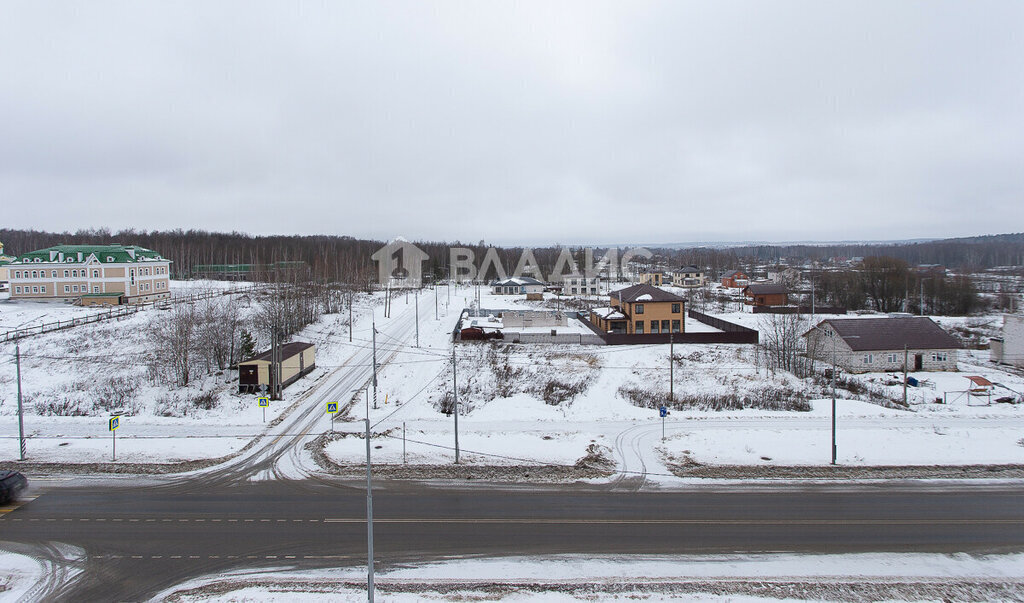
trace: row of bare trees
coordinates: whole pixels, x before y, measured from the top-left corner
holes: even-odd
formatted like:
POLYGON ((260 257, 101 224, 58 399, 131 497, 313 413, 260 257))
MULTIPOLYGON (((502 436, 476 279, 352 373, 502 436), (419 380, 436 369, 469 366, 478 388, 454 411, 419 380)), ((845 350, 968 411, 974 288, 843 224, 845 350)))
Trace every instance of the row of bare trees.
POLYGON ((150 338, 153 343, 155 353, 149 368, 153 377, 187 387, 195 376, 225 369, 238 362, 240 349, 239 337, 242 324, 239 301, 229 296, 215 296, 194 302, 176 303, 168 310, 155 314, 150 324, 150 338))

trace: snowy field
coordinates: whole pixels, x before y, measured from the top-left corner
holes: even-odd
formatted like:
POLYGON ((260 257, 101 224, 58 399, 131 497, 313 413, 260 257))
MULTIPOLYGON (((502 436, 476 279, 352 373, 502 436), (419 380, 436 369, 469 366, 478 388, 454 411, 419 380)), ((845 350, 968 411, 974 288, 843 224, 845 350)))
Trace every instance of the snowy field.
MULTIPOLYGON (((674 396, 694 402, 690 408, 672 411, 664 423, 665 441, 656 405, 669 395, 669 346, 498 345, 466 342, 456 347, 460 410, 459 437, 461 463, 487 465, 571 465, 595 450, 627 471, 644 471, 648 480, 673 482, 669 463, 764 465, 825 465, 831 461, 831 391, 783 372, 768 372, 751 346, 675 344, 674 396), (704 410, 729 395, 754 399, 791 398, 806 410, 704 410)), ((839 390, 839 462, 846 465, 951 465, 1024 463, 1024 408, 1008 404, 981 405, 979 398, 963 396, 947 405, 933 403, 936 393, 965 389, 965 375, 978 374, 1024 392, 1024 379, 987 364, 985 352, 963 351, 961 372, 912 374, 931 381, 936 389, 910 388, 910 410, 886 409, 839 390)), ((451 407, 451 319, 422 327, 420 348, 399 353, 380 375, 380 408, 369 410, 375 433, 374 462, 402 464, 423 464, 442 464, 454 462, 454 420, 440 410, 451 407)), ((326 455, 339 464, 359 464, 366 457, 360 423, 338 424, 338 430, 352 434, 327 444, 326 455)), ((483 294, 482 308, 537 307, 537 303, 509 296, 483 294)), ((856 377, 898 399, 902 391, 890 375, 879 373, 856 377)), ((760 317, 746 313, 729 313, 722 318, 757 329, 760 317)), ((365 411, 358 407, 350 419, 362 419, 365 411)), ((474 292, 458 295, 468 306, 474 292)))
MULTIPOLYGON (((153 355, 148 326, 164 312, 151 308, 120 320, 90 324, 19 340, 28 461, 90 463, 111 461, 113 445, 107 423, 104 394, 124 398, 126 413, 117 432, 116 457, 119 462, 173 463, 179 461, 220 458, 239 450, 313 386, 315 382, 342 363, 356 348, 367 345, 370 333, 369 310, 379 304, 379 297, 359 296, 354 308, 354 344, 348 344, 348 314, 325 315, 295 338, 317 344, 317 369, 285 390, 283 401, 273 401, 265 414, 252 395, 237 394, 237 371, 213 371, 184 388, 170 387, 153 378, 148 371, 148 359, 153 355), (62 416, 53 412, 58 404, 68 412, 85 416, 62 416), (196 400, 209 400, 211 408, 197 407, 196 400)), ((14 359, 15 343, 0 345, 0 459, 18 459, 17 381, 14 359)), ((215 281, 172 281, 172 289, 177 296, 236 284, 215 281)), ((0 318, 25 306, 49 305, 61 312, 84 309, 58 303, 0 302, 0 318)), ((252 315, 258 305, 250 295, 236 296, 243 319, 252 315)))
MULTIPOLYGON (((970 596, 984 599, 1019 591, 1024 554, 970 556, 920 553, 892 554, 861 554, 813 555, 790 554, 678 556, 565 555, 544 557, 470 558, 376 569, 376 600, 394 602, 433 600, 465 601, 480 600, 563 602, 567 601, 621 599, 705 601, 763 601, 767 599, 788 599, 786 592, 796 586, 811 600, 890 600, 970 596), (912 583, 916 591, 902 587, 912 583)), ((254 569, 191 580, 159 594, 155 600, 200 601, 366 601, 366 566, 353 568, 299 572, 288 568, 254 569)))
MULTIPOLYGON (((676 481, 669 467, 682 463, 760 465, 823 465, 830 461, 831 391, 783 372, 770 373, 752 346, 675 344, 672 389, 681 405, 664 420, 664 442, 657 407, 669 397, 669 345, 621 346, 463 343, 456 346, 460 414, 459 440, 462 463, 484 465, 572 465, 585 456, 607 458, 623 472, 643 472, 651 481, 676 481)), ((183 391, 164 387, 146 374, 147 327, 154 312, 21 340, 29 460, 48 462, 102 462, 111 459, 111 440, 104 411, 81 416, 53 416, 39 411, 41 401, 79 396, 119 377, 136 382, 134 413, 125 417, 117 434, 117 459, 126 462, 166 462, 217 458, 234 453, 264 429, 263 415, 252 396, 236 394, 235 372, 212 373, 183 391), (215 402, 209 410, 192 407, 190 397, 211 393, 215 402)), ((1018 391, 1024 391, 1024 379, 987 363, 987 351, 962 351, 959 373, 915 373, 934 387, 909 389, 910 410, 890 410, 840 390, 838 451, 840 464, 880 465, 1024 463, 1024 415, 1021 408, 954 393, 966 389, 965 375, 980 375, 1018 391), (947 391, 950 404, 933 403, 947 391)), ((434 292, 420 293, 420 346, 401 349, 382 335, 378 342, 382 361, 377 409, 369 409, 375 436, 375 462, 400 464, 414 464, 445 464, 454 461, 454 421, 449 413, 452 399, 451 333, 461 309, 470 306, 476 292, 470 287, 438 288, 438 317, 434 319, 434 292)), ((351 343, 346 314, 324 316, 296 337, 317 345, 317 370, 286 390, 286 400, 267 409, 268 423, 371 340, 370 311, 383 305, 381 295, 359 297, 351 343)), ((14 345, 0 347, 0 458, 18 458, 14 345)), ((340 464, 361 464, 366 450, 361 438, 363 406, 358 404, 335 428, 350 435, 327 444, 327 456, 340 464)), ((552 304, 481 292, 482 307, 538 309, 552 304)), ((865 383, 898 399, 903 390, 889 373, 857 376, 865 383)), ((736 311, 721 318, 756 328, 762 317, 736 311)), ((399 295, 393 302, 395 313, 411 310, 416 298, 399 295)), ((977 325, 980 319, 939 319, 950 327, 977 325)), ((194 283, 175 283, 176 292, 196 287, 194 283)), ((254 302, 243 297, 243 312, 252 312, 254 302)), ((0 317, 6 317, 11 306, 0 301, 0 317)))

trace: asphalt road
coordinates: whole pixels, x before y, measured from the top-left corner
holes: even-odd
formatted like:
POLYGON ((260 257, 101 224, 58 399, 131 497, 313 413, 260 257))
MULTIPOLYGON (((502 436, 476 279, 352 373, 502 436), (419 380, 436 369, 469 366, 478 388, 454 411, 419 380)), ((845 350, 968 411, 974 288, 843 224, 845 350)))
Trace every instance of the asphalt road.
MULTIPOLYGON (((662 554, 786 551, 828 553, 880 551, 1003 552, 1024 550, 1024 486, 962 486, 949 490, 916 485, 746 487, 684 491, 627 493, 578 487, 523 490, 511 488, 438 489, 406 484, 374 490, 375 540, 377 567, 450 555, 491 555, 581 553, 662 554)), ((52 588, 40 596, 76 600, 137 600, 189 578, 242 567, 289 566, 304 568, 349 566, 365 564, 365 489, 339 482, 287 480, 213 485, 207 489, 184 484, 143 486, 116 485, 57 487, 0 518, 0 547, 48 554, 58 542, 81 547, 86 553, 84 578, 61 587, 60 563, 55 564, 52 588)))

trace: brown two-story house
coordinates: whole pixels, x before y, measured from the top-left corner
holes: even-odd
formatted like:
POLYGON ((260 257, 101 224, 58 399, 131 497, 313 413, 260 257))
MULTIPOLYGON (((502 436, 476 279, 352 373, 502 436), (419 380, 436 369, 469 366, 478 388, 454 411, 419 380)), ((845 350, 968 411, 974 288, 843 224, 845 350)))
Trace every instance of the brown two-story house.
POLYGON ((610 312, 591 312, 591 322, 604 331, 624 332, 628 334, 669 333, 683 333, 685 329, 685 299, 648 284, 639 284, 610 293, 610 312), (625 322, 625 331, 618 326, 625 322), (603 316, 614 316, 610 320, 603 316))

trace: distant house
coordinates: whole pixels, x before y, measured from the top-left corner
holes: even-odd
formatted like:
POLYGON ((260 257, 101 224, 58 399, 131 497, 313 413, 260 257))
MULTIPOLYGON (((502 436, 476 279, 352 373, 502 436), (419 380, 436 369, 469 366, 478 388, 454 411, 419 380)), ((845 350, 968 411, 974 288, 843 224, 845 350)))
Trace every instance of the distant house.
POLYGON ((706 272, 694 266, 685 266, 672 272, 672 283, 674 286, 691 288, 696 287, 700 287, 706 284, 707 280, 706 272))
POLYGON ((315 369, 315 345, 298 341, 279 346, 278 355, 281 361, 273 363, 273 349, 264 352, 251 359, 239 362, 239 393, 256 393, 260 391, 260 386, 266 386, 268 392, 272 392, 277 378, 275 373, 280 372, 281 389, 286 387, 315 369), (280 371, 272 370, 276 366, 280 366, 280 371))
POLYGON ((16 259, 13 257, 4 255, 4 246, 2 242, 0 242, 0 290, 6 290, 9 278, 8 269, 8 265, 16 259))
POLYGON ((757 306, 783 306, 788 304, 788 290, 784 285, 773 283, 756 283, 745 286, 743 291, 747 304, 757 306))
POLYGON ((531 277, 513 277, 507 279, 491 283, 491 289, 493 294, 498 295, 511 295, 520 294, 543 293, 545 286, 541 281, 531 277))
POLYGON ((957 350, 962 347, 959 342, 928 317, 889 317, 885 318, 851 319, 825 319, 803 335, 806 340, 808 356, 827 363, 831 363, 834 349, 837 366, 853 373, 903 370, 905 358, 908 371, 951 371, 957 369, 957 350))
POLYGON ((749 283, 749 278, 746 273, 738 270, 734 270, 724 273, 721 279, 722 287, 733 288, 741 288, 745 286, 749 283))
POLYGON ((1006 314, 1004 318, 1002 336, 990 339, 990 360, 997 363, 1013 365, 1024 369, 1024 315, 1018 315, 1006 314))
POLYGON ((640 274, 638 279, 640 283, 659 287, 666 283, 666 278, 664 273, 660 271, 655 271, 651 272, 645 272, 640 274))
POLYGON ((591 310, 590 319, 593 324, 605 332, 613 332, 631 334, 660 333, 683 333, 685 328, 684 311, 685 299, 650 285, 639 284, 610 293, 610 307, 591 310))
POLYGON ((7 265, 10 281, 12 299, 55 299, 78 300, 85 295, 95 294, 94 299, 105 299, 128 303, 140 303, 169 298, 169 261, 154 251, 136 246, 114 245, 59 245, 23 254, 7 265))
POLYGON ((561 292, 565 295, 597 295, 600 291, 600 277, 587 277, 577 274, 563 275, 562 282, 563 282, 561 292))

